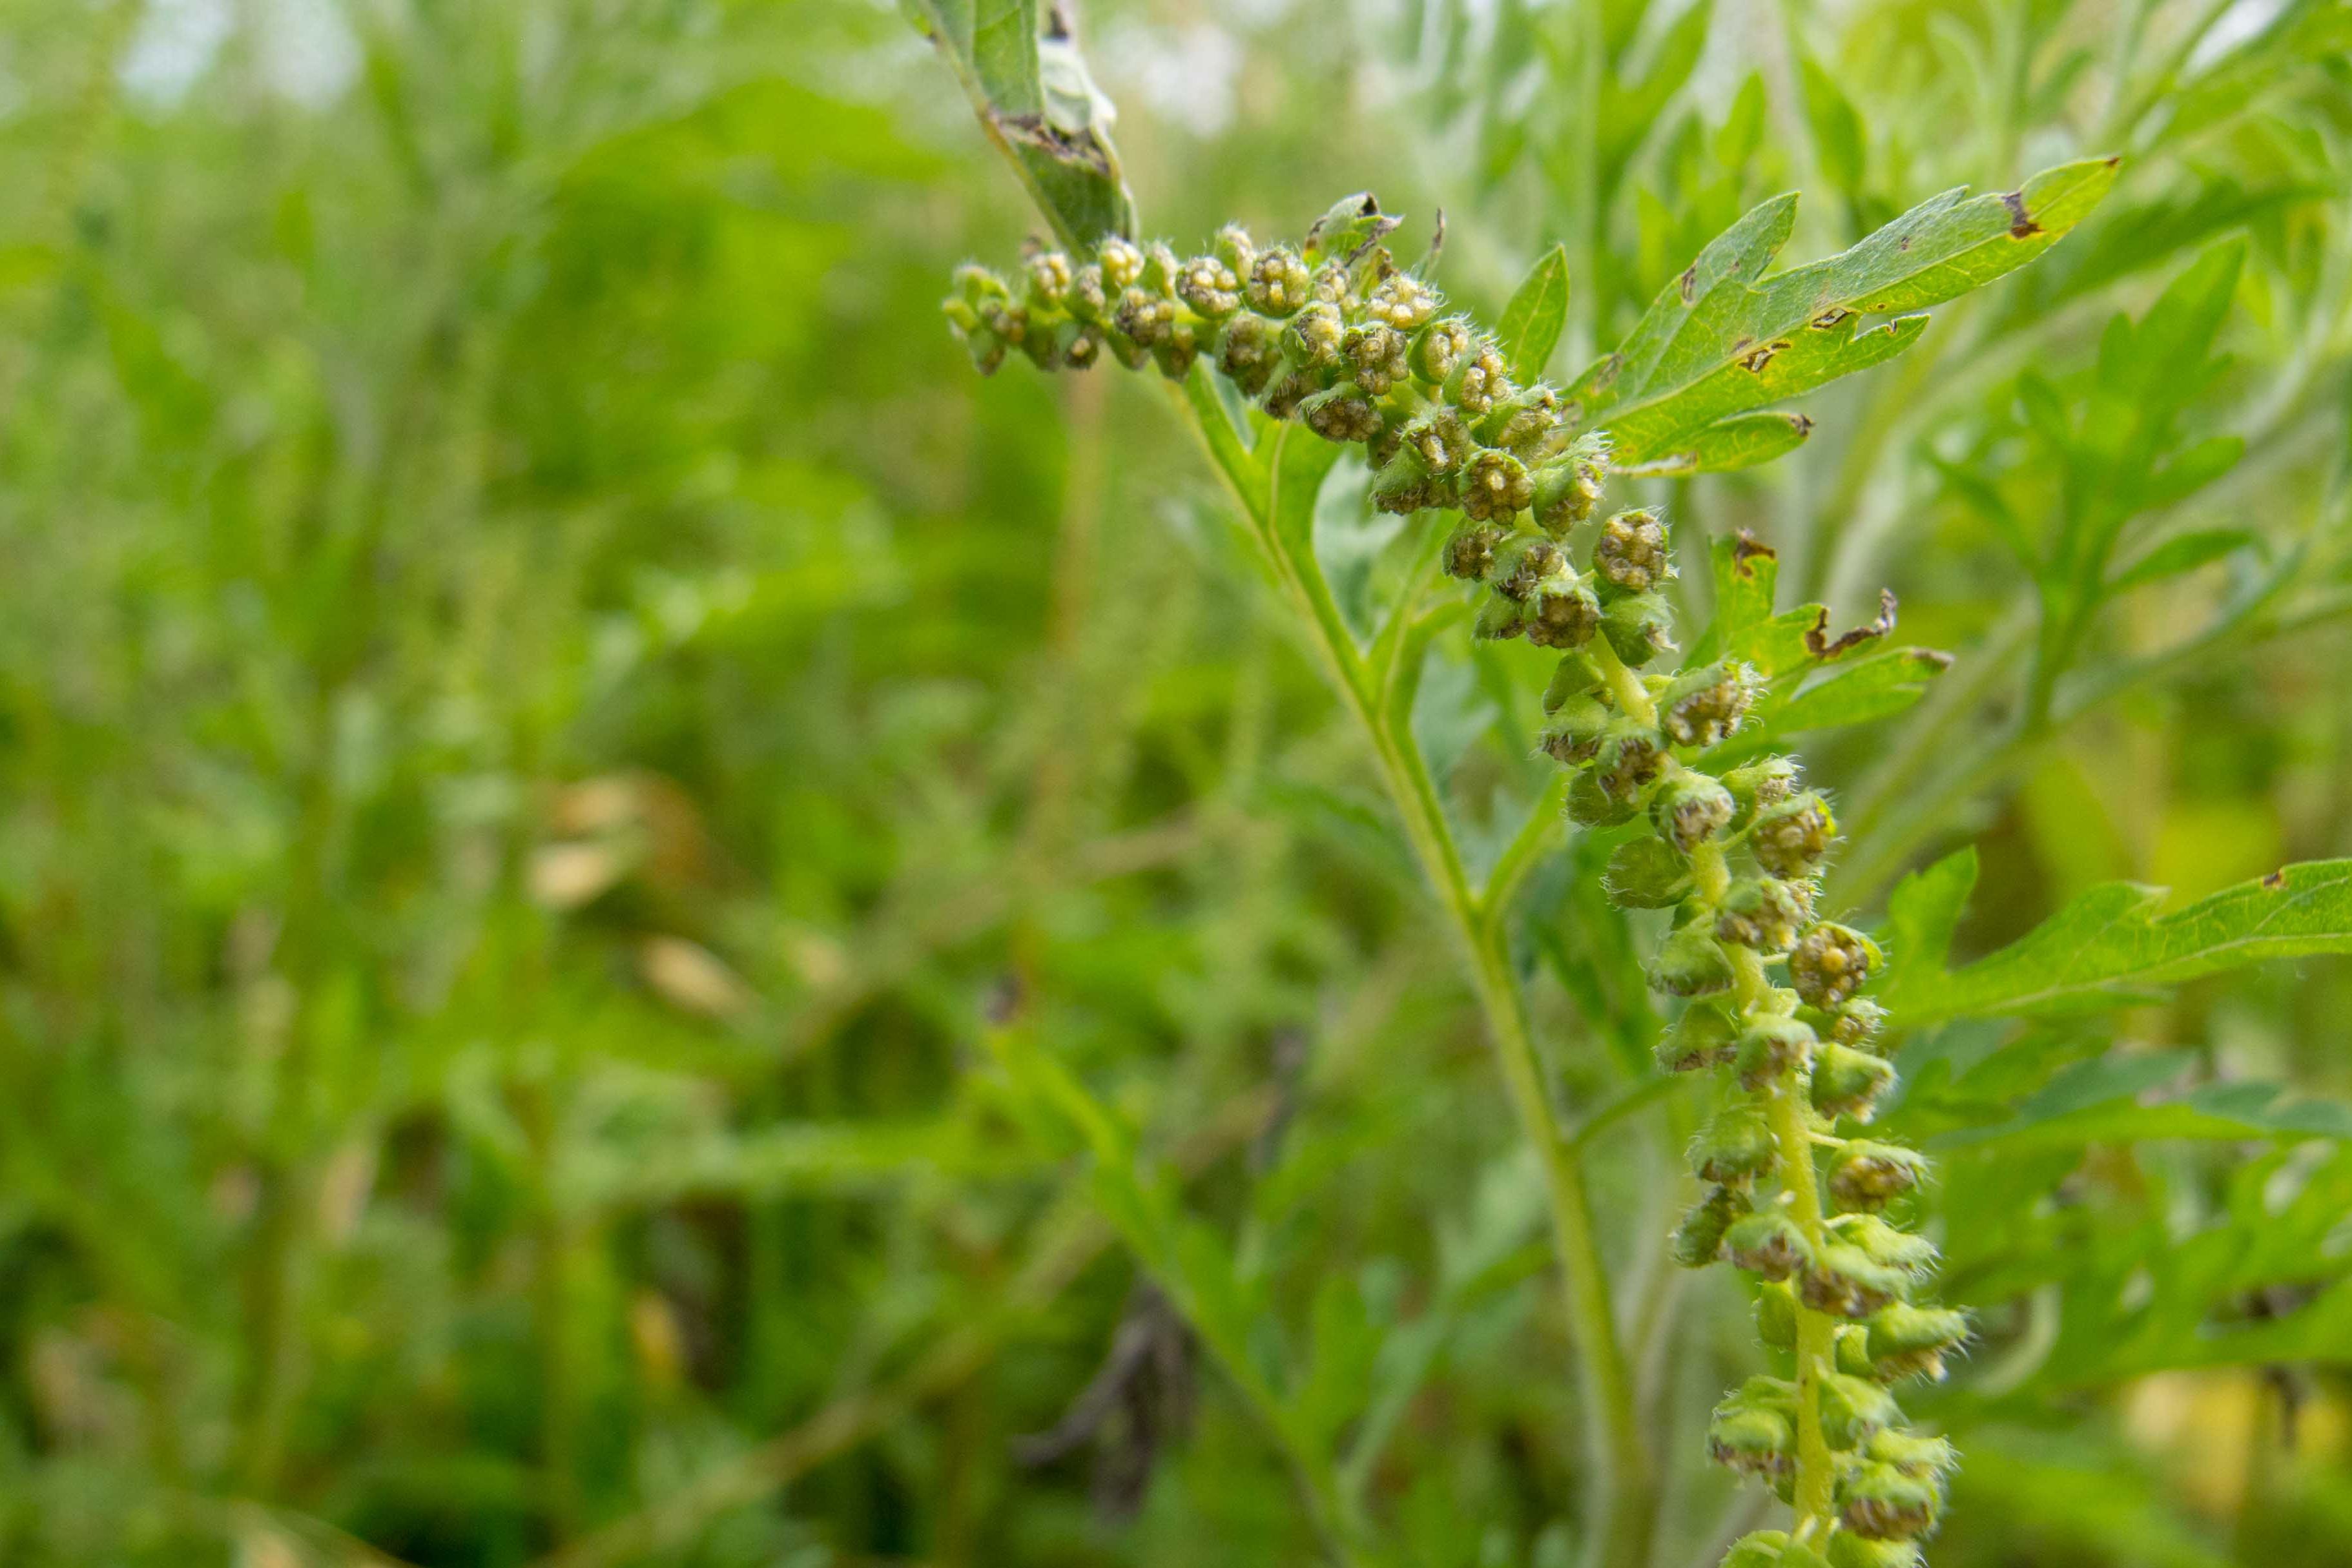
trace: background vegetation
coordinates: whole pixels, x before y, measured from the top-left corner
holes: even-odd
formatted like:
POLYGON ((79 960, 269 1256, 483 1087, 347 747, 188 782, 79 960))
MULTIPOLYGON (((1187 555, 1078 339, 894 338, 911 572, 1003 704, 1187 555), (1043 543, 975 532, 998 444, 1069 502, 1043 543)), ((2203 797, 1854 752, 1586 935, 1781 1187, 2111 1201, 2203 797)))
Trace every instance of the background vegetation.
MULTIPOLYGON (((0 35, 0 1561, 22 1564, 1297 1563, 1316 1552, 1312 1495, 1362 1512, 1381 1561, 1443 1568, 1575 1561, 1584 1458, 1537 1174, 1490 1067, 1475 1009, 1341 713, 1252 570, 1201 457, 1141 377, 973 376, 936 310, 956 260, 1007 258, 1036 222, 938 61, 894 11, 857 1, 27 0, 0 35), (1035 1088, 1048 1060, 1167 1171, 1115 1214, 1035 1088), (1254 1387, 1120 1243, 1142 1226, 1230 1284, 1254 1387)), ((1724 5, 1214 2, 1094 5, 1086 32, 1148 230, 1192 243, 1226 217, 1291 234, 1349 189, 1448 223, 1444 282, 1490 317, 1541 249, 1567 246, 1570 374, 1732 217, 1779 189, 1807 192, 1790 258, 1825 254, 1932 192, 2107 150, 2130 159, 2118 192, 2038 266, 1943 310, 1911 355, 1814 398, 1812 442, 1763 475, 1659 483, 1687 537, 1754 530, 1846 626, 1895 588, 1906 637, 1959 657, 1917 705, 1808 748, 1844 805, 1837 904, 1876 921, 1898 876, 1973 839, 1982 871, 1955 954, 1999 947, 2093 884, 2130 877, 2194 898, 2293 860, 2351 855, 2352 10, 2295 0, 1724 5)), ((2351 969, 2315 957, 2212 977, 2124 1010, 1922 1032, 1894 1121, 1937 1152, 1948 1295, 1980 1312, 1978 1352, 1920 1411, 1967 1449, 1940 1564, 2315 1568, 2352 1559, 2351 969)), ((1526 966, 1547 1070, 1582 1129, 1667 1488, 1663 1563, 1699 1563, 1759 1510, 1698 1453, 1706 1405, 1758 1359, 1735 1280, 1662 1268, 1689 1105, 1647 1065, 1657 1021, 1586 847, 1562 841, 1530 878, 1526 966)), ((1523 798, 1532 668, 1458 640, 1436 650, 1417 721, 1464 842, 1491 858, 1523 798)))

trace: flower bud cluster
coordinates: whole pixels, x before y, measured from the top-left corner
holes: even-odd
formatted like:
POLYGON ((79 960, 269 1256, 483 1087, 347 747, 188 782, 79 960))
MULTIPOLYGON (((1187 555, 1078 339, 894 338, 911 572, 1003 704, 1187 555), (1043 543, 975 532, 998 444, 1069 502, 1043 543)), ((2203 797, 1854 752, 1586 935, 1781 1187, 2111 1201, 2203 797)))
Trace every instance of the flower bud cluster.
POLYGON ((1759 691, 1759 677, 1735 660, 1710 662, 1672 674, 1651 672, 1672 644, 1662 587, 1674 574, 1664 521, 1648 510, 1626 510, 1597 525, 1579 563, 1538 519, 1464 523, 1447 563, 1490 590, 1482 634, 1528 638, 1563 650, 1545 699, 1544 751, 1572 771, 1567 812, 1585 827, 1635 826, 1609 859, 1604 886, 1620 907, 1673 910, 1672 925, 1651 967, 1654 986, 1686 1002, 1657 1047, 1666 1070, 1722 1072, 1726 1093, 1690 1148, 1690 1169, 1705 1188, 1673 1237, 1673 1256, 1688 1267, 1726 1259, 1759 1280, 1759 1326, 1767 1343, 1795 1357, 1795 1376, 1754 1378, 1717 1408, 1708 1436, 1713 1456, 1799 1504, 1798 1531, 1748 1537, 1727 1562, 1876 1568, 1916 1563, 1916 1541, 1934 1527, 1952 1456, 1943 1442, 1906 1433, 1891 1386, 1916 1376, 1937 1377, 1969 1331, 1962 1314, 1916 1302, 1935 1267, 1935 1248, 1894 1221, 1926 1173, 1916 1152, 1853 1134, 1894 1082, 1882 1007, 1861 994, 1884 961, 1868 935, 1820 915, 1820 876, 1838 832, 1831 805, 1785 756, 1722 766, 1709 752, 1741 729, 1759 691))
MULTIPOLYGON (((1580 439, 1555 388, 1516 384, 1498 343, 1444 305, 1436 289, 1399 266, 1381 240, 1396 225, 1368 195, 1337 203, 1300 245, 1261 247, 1240 227, 1220 229, 1208 252, 1185 260, 1163 245, 1105 238, 1091 258, 1037 250, 1016 283, 976 265, 961 268, 943 310, 984 374, 1016 351, 1045 370, 1088 368, 1104 355, 1181 381, 1203 359, 1271 418, 1298 421, 1332 442, 1361 443, 1374 471, 1373 504, 1386 511, 1456 510, 1474 527, 1454 539, 1447 559, 1459 576, 1479 575, 1523 513, 1551 541, 1590 516, 1600 493, 1605 451, 1598 439, 1580 439)), ((1517 591, 1493 610, 1495 635, 1526 635, 1542 646, 1574 647, 1598 625, 1600 602, 1549 572, 1559 552, 1530 557, 1518 550, 1505 574, 1517 591)), ((1663 534, 1632 525, 1612 549, 1609 581, 1640 595, 1666 573, 1663 534)), ((1638 610, 1626 620, 1633 636, 1646 635, 1638 610)))

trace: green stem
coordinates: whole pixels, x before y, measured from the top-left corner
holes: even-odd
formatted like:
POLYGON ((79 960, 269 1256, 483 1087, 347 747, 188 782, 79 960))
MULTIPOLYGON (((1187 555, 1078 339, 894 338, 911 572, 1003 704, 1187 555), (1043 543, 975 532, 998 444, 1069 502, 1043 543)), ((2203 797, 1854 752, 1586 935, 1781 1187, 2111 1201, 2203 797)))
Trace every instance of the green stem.
POLYGON ((1580 1151, 1565 1137, 1533 1038, 1525 1000, 1496 913, 1473 889, 1424 758, 1394 720, 1393 693, 1375 680, 1334 607, 1318 562, 1289 548, 1274 523, 1279 500, 1271 488, 1293 426, 1276 426, 1265 437, 1266 455, 1237 474, 1230 446, 1220 446, 1180 389, 1174 400, 1250 524, 1252 538, 1293 607, 1318 662, 1371 742, 1382 779, 1412 853, 1463 953, 1516 1118, 1542 1159, 1554 1244, 1560 1258, 1592 1468, 1593 1561, 1603 1568, 1643 1568, 1649 1559, 1658 1488, 1610 1293, 1608 1272, 1592 1220, 1580 1151))

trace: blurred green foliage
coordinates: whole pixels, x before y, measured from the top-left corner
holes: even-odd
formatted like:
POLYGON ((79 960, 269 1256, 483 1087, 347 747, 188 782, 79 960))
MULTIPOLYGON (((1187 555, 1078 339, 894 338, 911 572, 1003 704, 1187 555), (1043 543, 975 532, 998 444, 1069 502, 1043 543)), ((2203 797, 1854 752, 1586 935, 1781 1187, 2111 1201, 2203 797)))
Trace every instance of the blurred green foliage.
MULTIPOLYGON (((26 0, 0 27, 0 1555, 10 1564, 1297 1563, 1341 1514, 1395 1564, 1564 1566, 1584 1549, 1579 1415, 1532 1156, 1518 1147, 1469 993, 1343 714, 1238 547, 1224 500, 1156 391, 1129 378, 972 377, 935 310, 957 259, 1006 256, 1036 222, 940 61, 894 11, 861 1, 26 0)), ((2340 4, 1924 0, 1857 7, 1228 1, 1092 6, 1082 20, 1146 231, 1194 239, 1228 217, 1291 233, 1346 189, 1446 219, 1445 285, 1493 318, 1536 258, 1564 245, 1570 297, 1554 372, 1585 364, 1707 240, 1775 191, 1804 190, 1790 259, 1827 255, 1933 192, 2108 150, 2129 159, 2116 195, 2036 268, 1945 309, 1906 358, 1817 395, 1812 441, 1769 472, 1655 482, 1690 538, 1750 529, 1780 551, 1782 584, 1860 620, 1891 583, 1912 637, 1960 656, 1915 706, 1807 747, 1843 805, 1843 907, 1913 921, 1969 959, 2117 877, 2203 896, 2292 861, 2352 855, 2352 13, 2340 4)), ((2340 1118, 2352 969, 2305 956, 2097 1015, 1955 1023, 1911 1040, 1893 1125, 1946 1163, 1933 1225, 1984 1342, 1924 1412, 1969 1451, 1938 1564, 2321 1567, 2352 1558, 2352 1158, 2340 1118)), ((1639 928, 1597 897, 1604 846, 1572 840, 1528 871, 1519 961, 1550 1086, 1578 1118, 1665 1490, 1660 1563, 1702 1563, 1762 1508, 1701 1462, 1705 1408, 1759 1360, 1734 1282, 1662 1267, 1696 1096, 1653 1077, 1639 928)), ((1538 674, 1455 633, 1433 645, 1414 720, 1463 844, 1489 864, 1518 825, 1538 674)), ((1382 546, 1337 505, 1315 529, 1371 593, 1382 546)))

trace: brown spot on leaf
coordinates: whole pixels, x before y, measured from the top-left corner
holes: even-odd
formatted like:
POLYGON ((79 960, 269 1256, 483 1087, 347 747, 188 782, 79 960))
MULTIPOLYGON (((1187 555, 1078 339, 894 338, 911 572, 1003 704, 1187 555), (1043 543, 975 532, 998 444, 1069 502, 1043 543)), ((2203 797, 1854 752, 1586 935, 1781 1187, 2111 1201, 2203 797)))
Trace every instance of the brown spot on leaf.
POLYGON ((1686 308, 1695 302, 1696 278, 1695 263, 1681 275, 1678 284, 1680 296, 1686 308))
POLYGON ((1833 307, 1814 319, 1808 324, 1815 330, 1826 330, 1833 327, 1853 313, 1843 307, 1833 307))
POLYGON ((1805 632, 1804 640, 1807 649, 1815 658, 1824 660, 1833 659, 1854 647, 1886 636, 1895 626, 1897 602, 1892 591, 1882 588, 1880 597, 1880 614, 1873 621, 1842 634, 1833 640, 1826 637, 1829 618, 1827 607, 1821 609, 1814 626, 1805 632))
POLYGON ((2005 193, 2002 197, 2003 204, 2011 215, 2011 222, 2009 231, 2011 237, 2021 240, 2043 233, 2042 227, 2029 216, 2021 190, 2005 193))
POLYGON ((2284 868, 2272 872, 2262 879, 2262 885, 2264 889, 2274 890, 2284 886, 2285 879, 2284 868))
POLYGON ((1008 144, 1037 148, 1060 163, 1080 165, 1107 179, 1114 175, 1107 149, 1091 130, 1074 134, 1061 131, 1037 114, 1011 114, 992 110, 989 111, 989 121, 1008 144))
POLYGON ((1758 540, 1749 530, 1742 529, 1736 533, 1734 574, 1745 579, 1753 579, 1756 571, 1752 563, 1757 559, 1777 559, 1777 552, 1769 546, 1758 540))
POLYGON ((1786 340, 1771 342, 1744 355, 1738 362, 1744 369, 1755 374, 1760 374, 1779 353, 1790 346, 1786 340))
POLYGON ((1953 654, 1942 650, 1919 647, 1909 650, 1909 657, 1917 662, 1931 666, 1939 671, 1949 669, 1956 661, 1953 654))

